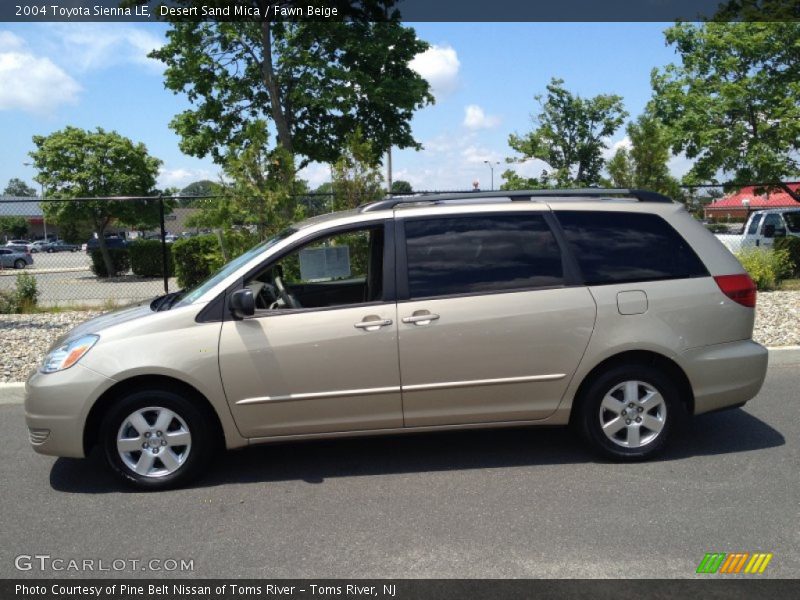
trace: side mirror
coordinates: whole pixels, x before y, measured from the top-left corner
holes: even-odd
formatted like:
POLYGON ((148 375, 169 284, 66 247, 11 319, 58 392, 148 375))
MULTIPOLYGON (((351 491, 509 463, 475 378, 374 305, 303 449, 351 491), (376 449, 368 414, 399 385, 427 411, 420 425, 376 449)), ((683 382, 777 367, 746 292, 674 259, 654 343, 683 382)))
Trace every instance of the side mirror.
POLYGON ((766 238, 774 238, 775 236, 775 225, 771 224, 768 224, 764 226, 763 231, 763 236, 766 238))
POLYGON ((245 288, 233 292, 230 298, 230 304, 231 312, 238 318, 242 319, 254 315, 255 311, 255 301, 252 290, 249 288, 245 288))

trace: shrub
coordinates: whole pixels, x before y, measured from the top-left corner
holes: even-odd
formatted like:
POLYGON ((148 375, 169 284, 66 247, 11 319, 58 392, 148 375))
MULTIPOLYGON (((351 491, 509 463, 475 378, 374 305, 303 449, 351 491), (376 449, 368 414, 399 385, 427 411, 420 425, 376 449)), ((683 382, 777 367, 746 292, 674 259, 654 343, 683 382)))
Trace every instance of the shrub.
POLYGON ((33 275, 26 273, 17 274, 16 281, 16 288, 15 293, 18 312, 30 312, 37 305, 39 293, 36 279, 33 275))
POLYGON ((788 252, 784 249, 776 249, 747 248, 736 254, 737 257, 755 283, 758 289, 762 291, 774 289, 780 282, 791 274, 792 264, 788 252))
MULTIPOLYGON (((130 255, 127 248, 108 248, 114 270, 111 276, 118 276, 127 272, 130 268, 130 255)), ((95 249, 90 252, 92 263, 91 270, 98 277, 104 278, 109 277, 100 249, 95 249)))
MULTIPOLYGON (((160 240, 136 240, 128 245, 131 269, 134 275, 141 277, 163 277, 163 267, 162 244, 160 240)), ((167 264, 168 276, 174 275, 174 263, 171 250, 167 246, 167 264)))
POLYGON ((192 288, 207 278, 222 265, 222 258, 218 240, 216 235, 204 235, 175 241, 172 245, 172 253, 175 272, 180 288, 192 288))
POLYGON ((775 238, 774 247, 777 250, 782 250, 787 252, 792 263, 792 274, 796 276, 800 276, 800 237, 785 237, 781 238, 775 238))
POLYGON ((0 291, 0 314, 21 313, 33 312, 36 308, 39 294, 36 279, 33 275, 23 273, 16 276, 16 285, 14 290, 6 290, 0 291))
POLYGON ((16 294, 10 290, 0 290, 0 314, 9 314, 17 312, 17 305, 16 294))

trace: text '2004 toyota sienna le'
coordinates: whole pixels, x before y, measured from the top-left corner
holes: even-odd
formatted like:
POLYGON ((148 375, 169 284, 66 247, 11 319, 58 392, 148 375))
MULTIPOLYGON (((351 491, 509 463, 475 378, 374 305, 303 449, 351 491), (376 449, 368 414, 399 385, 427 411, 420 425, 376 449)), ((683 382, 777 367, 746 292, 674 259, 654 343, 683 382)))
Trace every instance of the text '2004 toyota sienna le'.
POLYGON ((756 293, 753 283, 732 254, 678 204, 650 191, 586 190, 483 193, 384 199, 353 210, 309 219, 266 241, 231 262, 198 287, 87 321, 56 342, 26 386, 26 418, 33 449, 44 454, 81 458, 98 445, 110 467, 128 481, 152 489, 182 484, 201 471, 216 448, 320 437, 384 434, 470 427, 573 424, 599 453, 620 461, 648 458, 663 448, 679 417, 739 406, 758 394, 766 373, 767 351, 751 340, 756 293))

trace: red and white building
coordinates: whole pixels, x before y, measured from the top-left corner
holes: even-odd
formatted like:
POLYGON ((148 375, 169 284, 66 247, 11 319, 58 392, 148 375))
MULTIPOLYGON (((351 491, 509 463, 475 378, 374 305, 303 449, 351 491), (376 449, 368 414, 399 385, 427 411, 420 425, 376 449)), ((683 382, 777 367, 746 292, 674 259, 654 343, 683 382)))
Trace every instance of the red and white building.
MULTIPOLYGON (((767 193, 756 194, 754 186, 747 186, 732 194, 719 199, 704 207, 704 218, 720 221, 735 220, 744 220, 749 213, 755 210, 779 208, 800 208, 800 203, 796 202, 789 194, 782 190, 773 190, 767 193)), ((787 183, 793 191, 800 193, 800 182, 787 183)))

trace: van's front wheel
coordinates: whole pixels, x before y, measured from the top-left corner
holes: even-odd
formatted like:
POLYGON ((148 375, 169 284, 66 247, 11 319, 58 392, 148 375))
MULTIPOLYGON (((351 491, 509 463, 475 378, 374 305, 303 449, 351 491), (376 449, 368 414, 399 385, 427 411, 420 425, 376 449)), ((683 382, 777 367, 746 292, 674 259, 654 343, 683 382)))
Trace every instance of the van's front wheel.
POLYGON ((105 458, 111 469, 128 482, 142 488, 154 490, 176 487, 185 484, 200 473, 208 463, 213 451, 213 431, 205 414, 188 399, 173 391, 159 390, 140 390, 129 394, 113 405, 106 415, 101 425, 102 445, 105 458))
POLYGON ((659 370, 646 365, 617 366, 602 374, 590 384, 580 400, 578 419, 582 434, 594 449, 606 457, 618 460, 642 460, 652 457, 664 448, 674 424, 682 414, 682 407, 676 386, 659 370))

